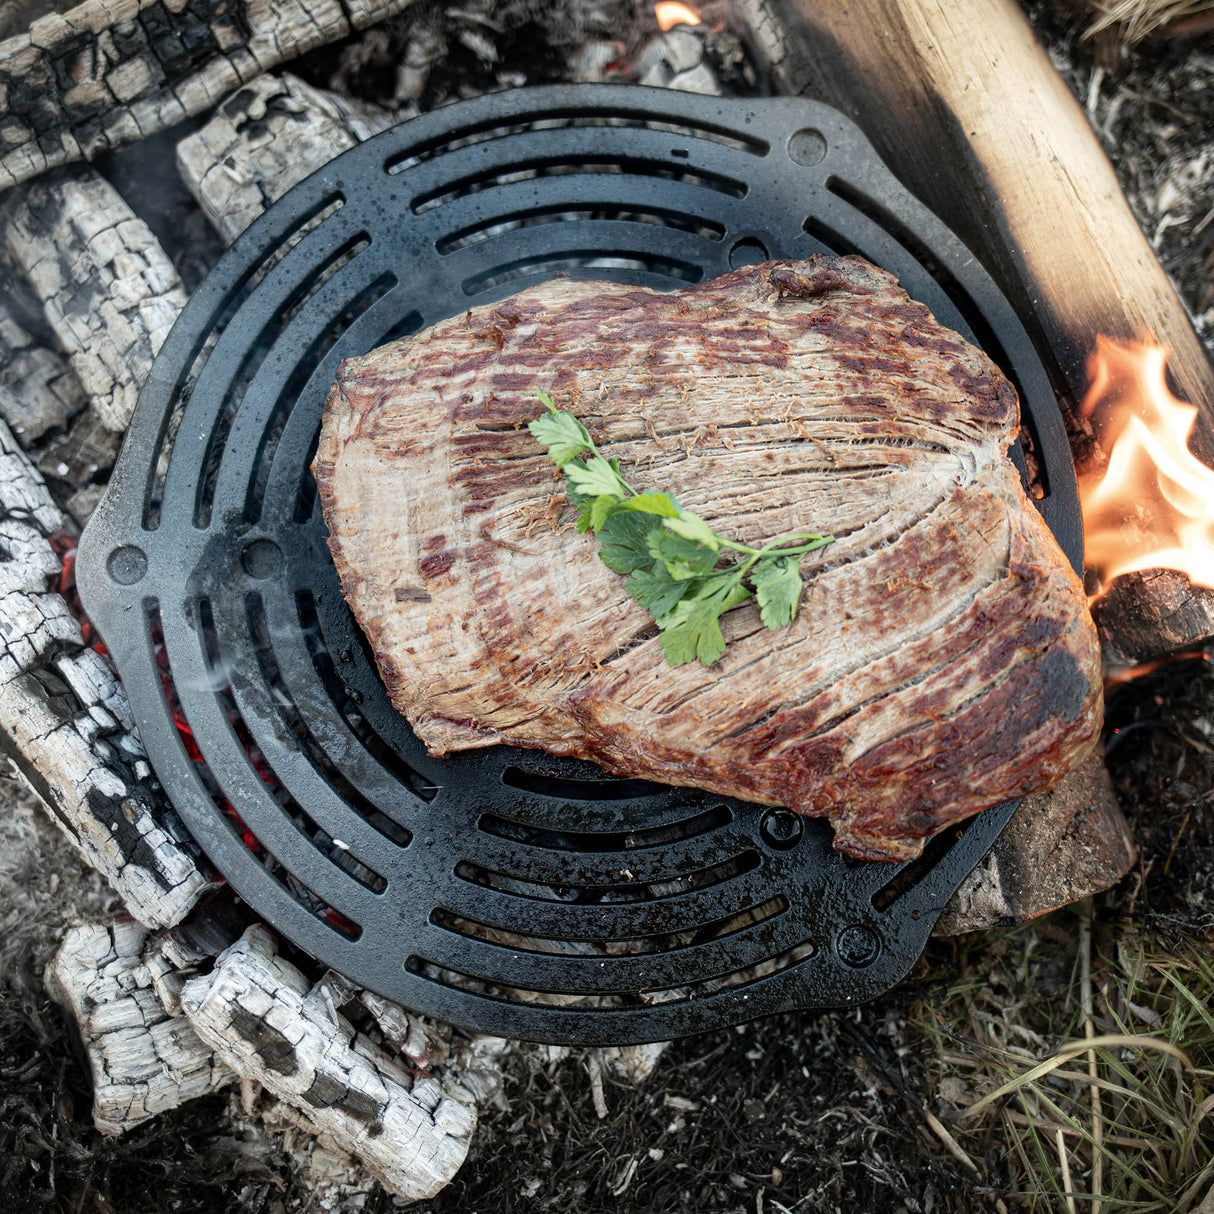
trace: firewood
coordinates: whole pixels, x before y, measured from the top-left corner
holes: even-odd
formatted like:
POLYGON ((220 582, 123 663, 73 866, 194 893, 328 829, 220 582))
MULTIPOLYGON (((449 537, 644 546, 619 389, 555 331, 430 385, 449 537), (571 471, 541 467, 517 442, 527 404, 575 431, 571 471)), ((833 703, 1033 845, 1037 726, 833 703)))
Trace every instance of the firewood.
MULTIPOLYGON (((740 0, 758 41, 773 57, 773 74, 783 89, 830 102, 855 120, 896 175, 962 238, 1007 295, 1044 359, 1064 411, 1078 466, 1104 462, 1078 406, 1088 385, 1086 362, 1099 333, 1122 341, 1155 340, 1172 348, 1169 366, 1177 393, 1200 410, 1190 448, 1214 467, 1214 371, 1183 307, 1127 204, 1112 167, 1080 108, 1014 0, 874 0, 860 20, 844 0, 740 0)), ((1196 645, 1213 634, 1208 608, 1168 623, 1167 650, 1196 645)), ((1109 611, 1104 628, 1115 648, 1140 651, 1145 621, 1121 620, 1109 611), (1140 635, 1123 643, 1119 634, 1135 627, 1140 635)))
POLYGON ((96 1127, 104 1134, 115 1136, 166 1110, 230 1084, 236 1077, 198 1037, 184 1017, 168 1013, 154 989, 142 954, 149 930, 134 921, 123 921, 110 926, 92 925, 70 929, 46 971, 48 991, 70 1014, 80 1034, 93 1078, 93 1116, 96 1127))
POLYGON ((48 805, 54 818, 86 860, 108 879, 135 917, 148 926, 168 926, 181 920, 209 883, 196 862, 196 850, 153 777, 138 739, 125 693, 107 662, 83 642, 80 627, 53 586, 63 563, 46 538, 69 528, 38 475, 5 426, 0 423, 0 743, 20 773, 48 805))
POLYGON ((388 111, 312 87, 289 73, 259 77, 223 104, 203 127, 183 139, 176 148, 179 174, 227 244, 236 238, 272 201, 341 152, 399 120, 388 111))
POLYGON ((150 230, 105 179, 86 167, 62 171, 11 193, 0 213, 0 226, 14 262, 25 272, 41 300, 49 324, 63 346, 100 422, 113 433, 124 432, 154 356, 188 297, 175 270, 150 230))
POLYGON ((773 52, 773 71, 783 88, 827 101, 855 119, 890 169, 962 239, 997 280, 1045 358, 1077 441, 1087 433, 1073 409, 1087 385, 1085 364, 1098 332, 1122 340, 1154 339, 1172 346, 1171 371, 1181 395, 1202 410, 1198 455, 1214 457, 1214 372, 1180 302, 1125 200, 1111 164, 1079 106, 1014 0, 876 0, 861 21, 844 1, 741 0, 762 45, 773 52), (776 12, 784 18, 782 48, 771 37, 776 12))
POLYGON ((950 900, 934 930, 936 935, 951 935, 1031 919, 1111 886, 1130 869, 1137 855, 1132 835, 1118 805, 1112 782, 1101 758, 1094 754, 1052 790, 1025 798, 988 856, 971 872, 950 900))
POLYGON ((255 925, 217 959, 213 972, 188 980, 180 994, 183 1010, 200 1038, 235 1071, 256 1079, 265 1089, 297 1109, 308 1126, 356 1157, 392 1192, 411 1201, 432 1196, 448 1182, 465 1158, 476 1121, 475 1099, 465 1089, 423 1073, 411 1074, 385 1050, 358 1033, 326 996, 325 984, 314 988, 297 968, 277 954, 276 940, 266 928, 255 925))
POLYGON ((0 190, 57 167, 140 138, 209 109, 227 95, 274 66, 402 11, 412 0, 204 0, 188 4, 180 0, 89 0, 64 14, 52 13, 34 22, 29 31, 0 43, 0 190))
MULTIPOLYGON (((74 373, 61 354, 37 343, 22 326, 4 298, 0 298, 0 414, 21 446, 27 449, 50 431, 61 429, 86 406, 87 399, 74 373)), ((0 259, 0 275, 10 280, 15 270, 0 259)))

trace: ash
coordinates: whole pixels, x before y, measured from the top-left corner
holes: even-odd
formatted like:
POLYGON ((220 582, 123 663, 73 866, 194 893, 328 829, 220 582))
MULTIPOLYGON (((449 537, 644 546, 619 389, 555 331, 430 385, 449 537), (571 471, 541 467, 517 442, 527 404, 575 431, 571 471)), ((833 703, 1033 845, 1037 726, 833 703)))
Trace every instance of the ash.
MULTIPOLYGON (((935 971, 957 972, 957 946, 939 941, 895 994, 855 1012, 781 1016, 671 1045, 646 1084, 593 1083, 583 1053, 524 1046, 504 1054, 504 1097, 485 1111, 468 1162, 439 1198, 410 1206, 420 1214, 539 1211, 585 1214, 619 1210, 908 1214, 1014 1208, 1001 1149, 988 1139, 987 1158, 968 1167, 930 1126, 944 1084, 933 1079, 934 1049, 921 1026, 935 971)), ((13 1210, 274 1214, 322 1210, 379 1214, 405 1205, 288 1127, 271 1128, 222 1095, 194 1102, 112 1142, 92 1130, 88 1084, 64 1020, 43 989, 40 972, 66 926, 113 917, 118 904, 16 783, 4 780, 0 790, 0 1186, 13 1210)), ((462 5, 416 2, 397 19, 288 66, 312 84, 354 95, 403 117, 486 91, 573 79, 666 83, 691 70, 723 92, 752 96, 766 90, 765 72, 725 16, 718 31, 690 34, 702 47, 697 63, 683 62, 678 38, 653 50, 657 30, 648 8, 622 0, 468 0, 462 5)), ((1126 52, 1118 70, 1096 63, 1093 46, 1048 3, 1034 2, 1028 13, 1103 140, 1133 208, 1212 352, 1214 337, 1214 56, 1195 41, 1159 40, 1126 52)), ((1124 807, 1135 827, 1143 859, 1123 885, 1097 901, 1097 917, 1148 931, 1214 937, 1214 652, 1164 667, 1111 693, 1107 757, 1124 807)), ((221 251, 183 191, 170 184, 148 196, 145 216, 195 283, 221 251)), ((164 153, 164 144, 148 140, 107 159, 101 168, 115 180, 139 180, 142 166, 164 153)), ((986 992, 1010 1020, 1027 997, 1012 975, 986 992)), ((974 973, 995 972, 978 945, 966 963, 974 973)))

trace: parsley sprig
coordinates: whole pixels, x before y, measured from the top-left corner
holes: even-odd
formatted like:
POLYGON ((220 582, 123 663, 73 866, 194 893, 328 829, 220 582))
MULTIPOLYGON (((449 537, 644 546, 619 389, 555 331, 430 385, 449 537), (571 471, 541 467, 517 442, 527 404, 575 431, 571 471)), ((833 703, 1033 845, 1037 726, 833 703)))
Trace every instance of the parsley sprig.
POLYGON ((549 394, 540 391, 539 398, 548 412, 529 422, 529 430, 564 474, 567 495, 578 511, 577 531, 594 531, 601 544, 600 558, 611 570, 627 578, 626 591, 651 614, 661 631, 660 644, 669 666, 676 667, 695 659, 710 667, 727 648, 719 624, 721 615, 755 596, 763 624, 774 630, 794 620, 804 587, 799 567, 800 557, 833 541, 832 535, 796 534, 780 536, 757 549, 723 538, 698 515, 682 507, 671 493, 637 490, 623 478, 617 460, 603 458, 583 424, 571 414, 557 410, 549 394))

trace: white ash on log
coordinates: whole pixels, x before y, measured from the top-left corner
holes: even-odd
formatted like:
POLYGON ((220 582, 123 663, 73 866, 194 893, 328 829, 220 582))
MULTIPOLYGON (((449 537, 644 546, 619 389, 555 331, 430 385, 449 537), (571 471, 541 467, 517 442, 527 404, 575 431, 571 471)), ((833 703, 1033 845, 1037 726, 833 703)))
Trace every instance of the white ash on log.
POLYGON ((203 127, 180 141, 177 147, 178 170, 183 180, 226 243, 230 243, 279 196, 343 151, 400 120, 400 115, 313 87, 289 73, 259 77, 223 103, 203 127))
POLYGON ((87 399, 73 371, 64 358, 56 352, 38 344, 17 322, 7 315, 0 300, 0 414, 20 444, 28 449, 49 431, 65 427, 87 404, 87 399))
POLYGON ((164 339, 186 301, 187 295, 173 266, 148 227, 104 178, 84 167, 57 172, 10 194, 0 215, 4 238, 13 261, 28 277, 43 306, 48 323, 66 351, 99 423, 107 430, 120 435, 129 423, 139 390, 164 339))
MULTIPOLYGON (((1122 341, 1154 340, 1171 347, 1170 370, 1178 395, 1200 410, 1190 448, 1214 467, 1214 370, 1175 291, 1128 206, 1111 164, 1081 110, 1014 0, 876 0, 861 21, 843 0, 741 0, 739 4, 782 89, 828 101, 856 120, 894 173, 956 232, 997 280, 1033 338, 1060 395, 1079 467, 1104 461, 1077 407, 1088 385, 1086 363, 1098 333, 1122 341)), ((1214 634, 1214 594, 1197 588, 1187 596, 1194 606, 1177 619, 1156 603, 1138 618, 1110 606, 1103 614, 1102 632, 1114 652, 1147 656, 1197 645, 1214 634), (1158 640, 1143 645, 1156 620, 1158 640)), ((1162 586, 1141 578, 1132 598, 1147 603, 1162 586)))
POLYGON ((197 864, 193 844, 153 778, 137 736, 124 691, 104 658, 85 646, 79 626, 58 591, 49 587, 59 577, 62 562, 46 538, 66 530, 65 521, 37 474, 8 431, 0 423, 0 742, 17 769, 49 807, 54 818, 88 862, 107 878, 135 917, 148 926, 169 926, 183 918, 209 883, 197 864))
POLYGON ((433 1195, 448 1182, 465 1158, 476 1121, 475 1100, 466 1090, 423 1074, 412 1074, 382 1049, 354 1029, 298 969, 277 954, 276 941, 267 929, 255 925, 218 958, 213 973, 187 981, 181 993, 183 1010, 199 1036, 232 1068, 255 1078, 271 1093, 295 1107, 312 1129, 359 1159, 390 1191, 413 1201, 433 1195))
POLYGON ((157 1114, 232 1083, 236 1077, 197 1036, 184 1017, 167 1011, 153 987, 143 953, 149 930, 132 920, 109 925, 91 925, 70 929, 48 967, 45 981, 51 994, 69 1012, 79 1030, 93 1077, 93 1114, 95 1126, 106 1135, 118 1135, 157 1114))
POLYGON ((29 31, 0 43, 0 190, 56 167, 145 136, 212 107, 225 96, 276 65, 404 10, 410 0, 155 0, 89 0, 64 14, 50 14, 34 22, 29 31))

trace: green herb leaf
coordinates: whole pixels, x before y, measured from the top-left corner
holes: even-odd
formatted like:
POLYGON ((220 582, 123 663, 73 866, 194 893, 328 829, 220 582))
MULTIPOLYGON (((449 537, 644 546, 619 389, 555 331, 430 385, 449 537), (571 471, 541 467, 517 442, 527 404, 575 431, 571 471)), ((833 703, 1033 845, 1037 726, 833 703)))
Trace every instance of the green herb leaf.
POLYGON ((528 429, 536 439, 548 447, 548 454, 558 468, 563 468, 581 452, 593 446, 589 433, 578 419, 567 413, 555 412, 538 417, 528 423, 528 429))
POLYGON ((799 558, 776 556, 757 562, 750 573, 763 624, 773 630, 792 622, 796 615, 802 593, 803 585, 799 569, 799 558))
POLYGON ((674 519, 680 517, 680 508, 676 500, 669 493, 648 491, 627 500, 623 508, 629 511, 646 513, 665 519, 674 519))
POLYGON ((647 546, 647 537, 650 531, 660 526, 660 521, 654 516, 625 513, 625 506, 619 512, 611 515, 597 532, 601 546, 599 557, 616 574, 627 575, 653 564, 654 559, 647 546))
POLYGON ((722 539, 709 526, 704 520, 694 513, 683 511, 679 517, 666 519, 663 525, 670 531, 677 535, 704 545, 717 552, 722 545, 722 539))
POLYGON ((694 582, 673 580, 661 566, 655 566, 653 570, 639 569, 632 573, 625 585, 627 591, 661 626, 663 618, 676 607, 685 594, 694 593, 697 587, 694 582))
POLYGON ((750 591, 741 585, 739 577, 716 590, 703 589, 700 596, 681 600, 671 611, 660 639, 660 644, 669 665, 677 667, 695 658, 708 667, 723 654, 726 646, 719 624, 719 616, 750 597, 750 591))
POLYGON ((570 461, 564 467, 565 477, 577 491, 587 496, 612 495, 623 501, 626 495, 626 487, 618 474, 601 455, 594 455, 591 459, 584 461, 570 461))
POLYGON ((639 492, 625 480, 617 460, 603 458, 583 424, 570 414, 558 411, 548 393, 538 393, 548 413, 528 423, 531 434, 546 447, 553 462, 564 471, 567 497, 578 509, 577 531, 594 531, 601 543, 600 558, 614 572, 627 577, 626 590, 653 617, 661 632, 660 643, 668 664, 674 667, 696 659, 709 666, 724 653, 725 643, 719 623, 720 616, 756 594, 763 624, 773 630, 795 619, 802 593, 799 557, 834 541, 831 535, 798 534, 777 538, 759 550, 724 539, 702 517, 683 509, 672 495, 661 491, 639 492), (718 568, 724 549, 739 555, 718 568))
POLYGON ((661 527, 651 531, 648 537, 648 549, 652 557, 663 564, 671 577, 681 580, 710 573, 717 562, 718 551, 701 543, 675 535, 661 527))

